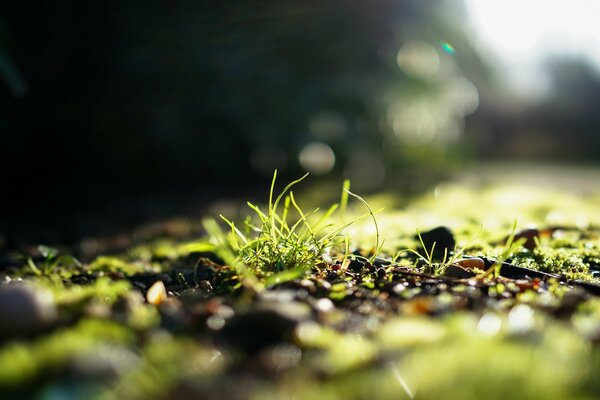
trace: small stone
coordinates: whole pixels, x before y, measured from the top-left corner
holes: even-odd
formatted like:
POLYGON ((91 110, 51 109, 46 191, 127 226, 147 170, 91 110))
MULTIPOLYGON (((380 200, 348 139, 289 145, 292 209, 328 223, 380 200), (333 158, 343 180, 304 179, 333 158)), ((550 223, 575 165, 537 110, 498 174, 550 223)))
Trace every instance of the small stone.
POLYGON ((93 301, 85 306, 84 311, 86 315, 92 317, 96 318, 105 319, 110 318, 111 314, 111 309, 107 304, 97 301, 93 301))
POLYGON ((86 351, 75 353, 65 369, 74 377, 81 379, 90 379, 107 380, 114 379, 136 367, 141 360, 138 356, 125 347, 103 344, 86 351))
MULTIPOLYGON (((536 238, 540 238, 540 231, 537 229, 524 229, 515 233, 513 238, 513 242, 519 240, 524 239, 523 247, 529 250, 533 250, 537 247, 536 238)), ((508 236, 505 240, 505 244, 509 239, 508 236)))
POLYGON ((255 307, 238 312, 222 326, 220 338, 230 345, 234 346, 250 354, 254 354, 267 347, 290 341, 296 326, 301 322, 306 321, 310 318, 311 310, 309 306, 303 303, 293 301, 285 302, 273 301, 267 302, 263 300, 257 303, 255 307))
POLYGON ((167 299, 167 292, 165 286, 163 282, 159 280, 154 283, 149 289, 146 295, 146 300, 151 304, 155 305, 159 305, 167 299))
POLYGON ((0 287, 0 322, 0 339, 12 338, 33 335, 42 332, 53 324, 57 318, 57 312, 52 295, 50 292, 42 288, 29 286, 24 284, 9 284, 4 286, 0 287))
POLYGON ((328 282, 324 280, 321 279, 317 281, 317 285, 320 287, 321 287, 326 290, 330 290, 331 288, 331 284, 328 282))
POLYGON ((573 287, 564 294, 560 305, 555 311, 555 315, 559 318, 567 318, 571 316, 577 309, 579 305, 588 300, 592 296, 583 289, 579 287, 573 287))
POLYGON ((202 294, 208 297, 212 296, 214 292, 213 288, 211 284, 208 280, 203 280, 198 283, 198 288, 202 293, 202 294))
POLYGON ((354 260, 351 260, 348 266, 348 270, 355 273, 360 273, 363 269, 365 265, 364 261, 356 259, 352 259, 354 260))
POLYGON ((259 357, 262 366, 273 373, 277 373, 295 366, 300 362, 302 355, 300 348, 293 344, 280 344, 266 348, 260 352, 259 357))
POLYGON ((472 257, 474 258, 468 258, 458 259, 453 262, 453 264, 457 265, 465 269, 477 269, 484 270, 486 269, 484 260, 480 258, 476 257, 472 257))
POLYGON ((406 290, 406 286, 404 283, 400 283, 393 286, 393 292, 396 294, 398 294, 406 290))
POLYGON ((386 259, 378 257, 376 257, 373 261, 373 265, 377 267, 381 267, 391 265, 391 260, 386 259))
POLYGON ((451 277, 461 279, 467 279, 472 277, 476 275, 475 274, 471 269, 467 269, 457 265, 453 264, 449 266, 448 266, 445 271, 445 275, 451 277))
POLYGON ((302 279, 300 282, 300 286, 307 288, 313 288, 315 285, 316 284, 312 281, 308 279, 302 279))
POLYGON ((285 303, 290 302, 295 300, 297 296, 297 291, 293 290, 286 289, 284 290, 280 290, 266 291, 260 294, 260 300, 267 303, 273 302, 276 303, 285 303))
MULTIPOLYGON (((428 231, 419 233, 425 249, 421 249, 421 252, 433 253, 431 257, 435 260, 441 260, 446 255, 450 254, 455 248, 456 242, 452 232, 447 227, 441 226, 428 231)), ((414 239, 419 240, 418 234, 414 239)))
POLYGON ((335 309, 335 306, 331 300, 327 298, 322 298, 314 302, 313 307, 317 310, 323 312, 327 312, 331 311, 335 309))

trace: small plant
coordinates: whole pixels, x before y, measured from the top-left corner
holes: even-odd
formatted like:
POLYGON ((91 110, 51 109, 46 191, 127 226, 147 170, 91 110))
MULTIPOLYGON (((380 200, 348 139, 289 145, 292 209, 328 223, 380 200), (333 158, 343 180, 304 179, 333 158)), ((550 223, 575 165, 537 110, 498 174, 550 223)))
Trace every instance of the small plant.
POLYGON ((394 256, 392 260, 395 263, 401 254, 407 252, 413 254, 427 265, 433 268, 433 272, 435 275, 444 273, 447 267, 463 256, 465 249, 467 249, 479 234, 481 232, 482 226, 480 226, 477 232, 473 236, 465 245, 460 247, 456 244, 451 252, 448 252, 448 249, 444 249, 444 255, 440 263, 434 263, 434 253, 436 242, 433 243, 429 251, 423 240, 420 230, 417 228, 417 236, 425 254, 425 256, 415 249, 407 248, 399 250, 394 256))
POLYGON ((504 247, 494 263, 490 267, 489 269, 479 276, 479 278, 484 278, 490 276, 493 278, 499 278, 502 264, 505 261, 513 254, 518 250, 522 248, 527 239, 525 238, 521 238, 515 241, 515 235, 517 227, 517 221, 515 220, 512 227, 511 232, 506 240, 504 247))
MULTIPOLYGON (((276 196, 274 195, 277 175, 275 170, 270 188, 268 207, 264 212, 258 205, 247 202, 248 206, 254 213, 254 219, 249 216, 242 227, 220 214, 220 218, 231 228, 228 234, 223 233, 214 220, 205 221, 205 227, 217 246, 217 253, 226 263, 236 266, 242 274, 268 278, 267 284, 301 276, 314 267, 325 262, 324 257, 334 249, 347 252, 349 248, 349 238, 344 234, 344 230, 353 224, 370 216, 375 220, 374 212, 361 197, 349 191, 349 181, 344 182, 340 203, 334 204, 321 214, 319 207, 307 213, 300 207, 291 188, 306 178, 307 174, 289 184, 276 196), (369 212, 349 222, 334 224, 329 221, 339 207, 345 215, 349 195, 358 199, 367 206, 369 212)), ((378 228, 376 251, 381 248, 378 228)))
POLYGON ((35 263, 32 258, 27 258, 27 264, 33 273, 37 276, 47 276, 53 273, 55 273, 63 277, 68 278, 75 269, 81 267, 81 263, 75 258, 69 255, 60 255, 58 249, 43 245, 38 246, 38 251, 43 259, 40 264, 35 263))
MULTIPOLYGON (((368 215, 372 218, 374 225, 376 233, 376 242, 375 249, 372 254, 368 261, 372 263, 380 252, 384 244, 384 240, 380 240, 380 236, 379 229, 375 215, 375 213, 369 205, 363 198, 356 194, 352 193, 349 189, 349 184, 348 188, 344 187, 344 193, 348 194, 358 199, 368 210, 368 215)), ((342 196, 342 203, 344 199, 344 196, 342 196)), ((346 201, 347 203, 347 196, 346 201)))
POLYGON ((444 255, 441 263, 434 263, 434 253, 436 242, 433 243, 429 251, 422 238, 420 230, 417 228, 417 236, 423 249, 424 255, 416 249, 408 248, 399 250, 393 258, 394 263, 402 253, 406 252, 414 254, 419 259, 423 261, 428 266, 434 269, 434 274, 443 273, 446 267, 454 261, 462 251, 458 251, 456 246, 449 259, 448 249, 444 249, 444 255))

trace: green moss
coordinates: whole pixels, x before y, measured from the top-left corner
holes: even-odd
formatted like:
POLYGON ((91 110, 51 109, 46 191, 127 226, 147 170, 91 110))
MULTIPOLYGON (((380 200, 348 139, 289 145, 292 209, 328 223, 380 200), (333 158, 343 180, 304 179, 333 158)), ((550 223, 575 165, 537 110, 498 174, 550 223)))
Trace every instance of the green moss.
POLYGON ((130 262, 125 260, 124 257, 106 256, 99 256, 87 266, 87 270, 91 272, 101 272, 112 273, 119 272, 128 276, 144 272, 160 272, 160 266, 156 264, 152 265, 141 261, 130 262))
POLYGON ((126 327, 111 321, 91 319, 83 319, 71 328, 65 328, 46 336, 41 337, 31 342, 11 342, 0 349, 0 376, 0 387, 9 388, 17 388, 43 377, 47 377, 58 372, 75 356, 108 344, 126 346, 132 344, 135 337, 131 331, 126 327))
POLYGON ((142 351, 141 356, 144 362, 134 369, 123 375, 121 379, 98 396, 99 399, 132 399, 169 398, 169 393, 176 390, 177 385, 187 381, 197 384, 203 383, 208 384, 208 380, 223 368, 225 362, 224 358, 217 350, 194 343, 191 339, 174 338, 168 335, 157 335, 146 343, 142 351))
POLYGON ((532 251, 524 250, 518 253, 510 262, 525 267, 546 272, 563 275, 571 279, 579 279, 592 280, 592 276, 589 271, 589 265, 586 261, 586 256, 577 248, 570 248, 538 247, 532 251))

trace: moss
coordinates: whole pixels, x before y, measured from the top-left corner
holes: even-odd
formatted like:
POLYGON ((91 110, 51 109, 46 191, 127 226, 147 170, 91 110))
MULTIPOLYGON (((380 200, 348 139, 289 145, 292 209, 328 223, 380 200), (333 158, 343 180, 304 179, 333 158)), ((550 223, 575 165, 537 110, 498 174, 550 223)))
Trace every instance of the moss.
POLYGON ((16 388, 28 382, 34 381, 43 377, 47 378, 58 372, 75 356, 108 344, 127 346, 133 344, 135 337, 127 327, 111 321, 92 319, 83 319, 74 326, 62 329, 49 335, 40 337, 32 342, 21 341, 9 343, 0 349, 0 364, 4 367, 0 368, 0 387, 9 388, 16 388))
POLYGON ((570 279, 575 279, 594 280, 589 270, 589 264, 585 261, 586 257, 578 248, 548 247, 538 247, 532 251, 524 250, 518 253, 512 258, 511 262, 521 266, 551 273, 563 275, 570 279))
POLYGON ((187 381, 201 383, 203 379, 209 379, 222 370, 225 361, 223 356, 215 349, 200 345, 188 339, 176 338, 166 335, 158 335, 148 341, 141 352, 141 356, 144 362, 137 367, 125 374, 120 379, 98 396, 99 399, 131 399, 170 398, 169 394, 177 390, 177 385, 187 381))

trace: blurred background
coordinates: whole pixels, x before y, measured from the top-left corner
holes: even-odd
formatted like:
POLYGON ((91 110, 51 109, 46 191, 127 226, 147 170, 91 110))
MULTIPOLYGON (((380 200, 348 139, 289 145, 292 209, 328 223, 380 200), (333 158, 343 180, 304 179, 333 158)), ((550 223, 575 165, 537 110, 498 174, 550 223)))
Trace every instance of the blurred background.
POLYGON ((204 1, 92 2, 22 0, 0 4, 0 230, 4 246, 19 240, 71 240, 86 235, 110 232, 151 219, 198 209, 224 196, 262 196, 276 167, 285 181, 310 171, 315 182, 330 183, 337 192, 342 178, 348 178, 361 194, 390 189, 409 194, 460 170, 485 162, 595 165, 599 161, 600 29, 594 18, 600 14, 600 3, 582 0, 427 1, 411 0, 204 1))

